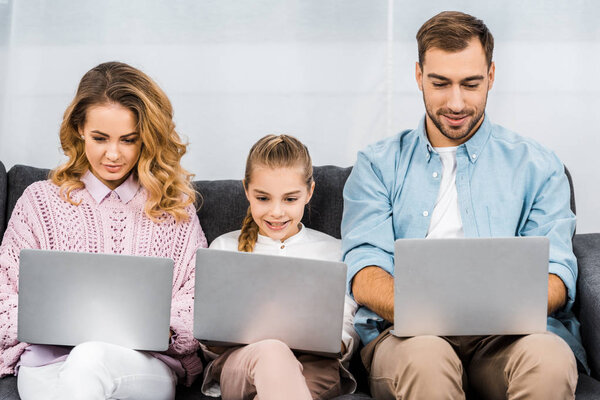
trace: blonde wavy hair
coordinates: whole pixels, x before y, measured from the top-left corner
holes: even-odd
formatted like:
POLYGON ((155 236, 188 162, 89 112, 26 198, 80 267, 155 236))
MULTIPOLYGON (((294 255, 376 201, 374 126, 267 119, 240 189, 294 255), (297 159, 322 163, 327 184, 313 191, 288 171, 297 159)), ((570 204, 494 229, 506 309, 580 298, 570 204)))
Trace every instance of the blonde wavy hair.
POLYGON ((61 147, 68 160, 50 173, 50 178, 60 189, 61 197, 73 204, 78 205, 71 197, 73 190, 83 188, 84 184, 80 179, 90 168, 80 133, 85 124, 87 111, 90 107, 113 103, 118 104, 130 110, 136 118, 136 127, 142 142, 139 160, 133 170, 141 186, 147 190, 148 196, 145 206, 145 214, 157 223, 165 213, 172 215, 177 222, 187 220, 189 216, 185 209, 196 201, 196 193, 191 183, 193 175, 184 169, 179 162, 186 151, 187 144, 183 143, 175 129, 172 106, 167 96, 154 81, 141 71, 122 62, 108 62, 99 65, 87 72, 81 79, 75 97, 65 111, 60 130, 60 139, 61 147))
MULTIPOLYGON (((304 180, 309 190, 310 190, 314 181, 312 161, 306 146, 293 136, 285 135, 267 135, 254 144, 249 153, 246 164, 244 181, 243 181, 246 191, 250 182, 253 170, 258 166, 273 168, 283 168, 298 167, 302 168, 304 176, 304 180)), ((238 250, 245 252, 253 252, 257 240, 259 228, 253 218, 250 207, 248 207, 247 214, 243 221, 240 235, 238 239, 238 250)))

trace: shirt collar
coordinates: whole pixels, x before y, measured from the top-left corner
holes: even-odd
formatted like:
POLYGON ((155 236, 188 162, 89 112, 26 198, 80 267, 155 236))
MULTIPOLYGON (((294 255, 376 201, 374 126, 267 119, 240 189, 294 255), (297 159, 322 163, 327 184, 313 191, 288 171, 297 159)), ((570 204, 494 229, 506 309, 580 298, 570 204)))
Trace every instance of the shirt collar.
POLYGON ((302 223, 300 223, 300 228, 299 232, 285 240, 283 242, 277 239, 273 239, 267 236, 261 235, 259 232, 257 239, 257 243, 272 246, 279 246, 283 244, 288 245, 301 241, 306 235, 306 229, 302 223))
POLYGON ((469 160, 474 164, 478 159, 480 154, 488 140, 490 136, 491 132, 491 124, 488 119, 487 115, 484 115, 484 120, 475 134, 464 144, 468 155, 469 160))
POLYGON ((423 145, 422 144, 423 153, 426 158, 427 162, 429 162, 431 158, 431 154, 434 150, 434 149, 429 140, 426 133, 425 122, 426 118, 427 117, 423 116, 418 125, 416 130, 419 137, 423 145))
MULTIPOLYGON (((87 190, 98 205, 107 197, 107 195, 113 191, 88 170, 81 178, 80 180, 84 183, 87 190)), ((126 204, 133 199, 140 186, 133 173, 131 173, 127 179, 118 187, 114 191, 122 202, 126 204)))
MULTIPOLYGON (((467 152, 468 157, 471 163, 475 163, 477 160, 483 148, 487 142, 491 133, 491 129, 492 127, 486 114, 484 116, 484 120, 478 129, 469 140, 460 146, 458 147, 464 146, 467 152)), ((422 147, 424 154, 428 163, 431 157, 431 153, 435 151, 428 138, 426 133, 425 122, 426 117, 424 115, 416 129, 420 139, 424 145, 422 147)))

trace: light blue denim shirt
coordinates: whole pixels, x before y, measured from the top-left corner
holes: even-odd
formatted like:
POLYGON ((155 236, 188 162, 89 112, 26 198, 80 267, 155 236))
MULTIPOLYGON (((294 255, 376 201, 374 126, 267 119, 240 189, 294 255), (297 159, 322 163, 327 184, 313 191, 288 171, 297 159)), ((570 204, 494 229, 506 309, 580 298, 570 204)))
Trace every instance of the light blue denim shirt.
MULTIPOLYGON (((549 272, 558 275, 567 287, 568 299, 565 307, 548 317, 548 330, 557 334, 569 344, 578 360, 587 369, 585 352, 581 344, 579 324, 572 311, 576 288, 577 266, 571 242, 576 220, 570 208, 570 190, 563 164, 554 153, 535 142, 490 122, 487 115, 477 132, 457 149, 456 188, 465 237, 547 236, 550 242, 549 272)), ((375 265, 394 275, 394 240, 401 238, 425 238, 441 183, 442 165, 439 156, 428 141, 423 117, 417 129, 404 131, 397 135, 378 142, 358 153, 357 160, 344 188, 344 208, 342 224, 342 249, 348 269, 348 290, 351 294, 351 282, 355 274, 366 266, 375 265)), ((355 327, 365 345, 373 339, 386 327, 386 321, 366 307, 361 307, 355 315, 355 327)))

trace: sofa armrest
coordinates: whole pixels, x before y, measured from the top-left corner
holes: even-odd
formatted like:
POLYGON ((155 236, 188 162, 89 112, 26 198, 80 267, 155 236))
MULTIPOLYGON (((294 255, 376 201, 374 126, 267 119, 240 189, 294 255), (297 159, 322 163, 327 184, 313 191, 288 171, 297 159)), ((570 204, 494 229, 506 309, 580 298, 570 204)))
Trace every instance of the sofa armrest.
POLYGON ((592 376, 599 380, 600 376, 600 233, 594 233, 592 234, 579 234, 574 236, 573 243, 573 249, 578 261, 579 273, 577 284, 577 293, 579 304, 579 319, 581 323, 581 332, 583 344, 586 349, 589 367, 591 368, 592 376))

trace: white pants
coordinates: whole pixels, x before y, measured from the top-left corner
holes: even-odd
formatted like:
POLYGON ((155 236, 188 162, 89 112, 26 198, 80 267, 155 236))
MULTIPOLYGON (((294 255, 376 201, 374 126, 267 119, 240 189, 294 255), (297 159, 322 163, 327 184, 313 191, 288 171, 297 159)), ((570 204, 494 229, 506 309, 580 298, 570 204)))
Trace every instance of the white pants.
POLYGON ((39 367, 20 367, 18 375, 18 391, 22 400, 62 400, 66 399, 77 400, 135 399, 146 400, 173 400, 175 396, 176 376, 166 364, 148 354, 114 345, 100 342, 85 342, 73 348, 66 361, 39 367))

